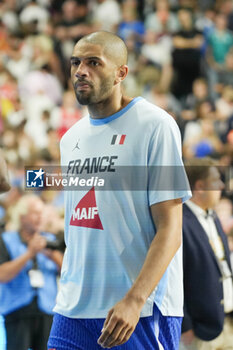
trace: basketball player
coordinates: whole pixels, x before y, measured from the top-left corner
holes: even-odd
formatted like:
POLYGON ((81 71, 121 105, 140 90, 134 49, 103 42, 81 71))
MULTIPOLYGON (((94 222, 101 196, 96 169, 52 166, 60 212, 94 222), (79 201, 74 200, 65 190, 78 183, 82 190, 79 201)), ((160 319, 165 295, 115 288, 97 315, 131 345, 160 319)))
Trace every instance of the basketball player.
MULTIPOLYGON (((129 188, 121 191, 97 190, 94 186, 88 190, 65 191, 65 239, 67 247, 64 259, 58 296, 53 323, 47 349, 61 349, 80 350, 110 348, 126 350, 159 349, 173 350, 178 349, 183 306, 181 249, 182 211, 182 202, 191 196, 187 190, 155 190, 150 173, 145 190, 136 191, 129 188)), ((151 166, 177 166, 183 169, 180 148, 181 144, 179 131, 174 119, 163 110, 149 103, 141 97, 133 99, 122 95, 121 84, 128 74, 127 59, 127 49, 124 42, 117 36, 111 33, 100 31, 85 36, 76 43, 71 60, 71 78, 78 102, 82 105, 87 105, 89 114, 74 125, 61 139, 61 164, 67 167, 67 173, 79 177, 83 175, 107 174, 106 178, 117 175, 120 166, 141 166, 147 168, 151 166)), ((120 188, 124 181, 123 177, 117 176, 117 181, 120 188)))

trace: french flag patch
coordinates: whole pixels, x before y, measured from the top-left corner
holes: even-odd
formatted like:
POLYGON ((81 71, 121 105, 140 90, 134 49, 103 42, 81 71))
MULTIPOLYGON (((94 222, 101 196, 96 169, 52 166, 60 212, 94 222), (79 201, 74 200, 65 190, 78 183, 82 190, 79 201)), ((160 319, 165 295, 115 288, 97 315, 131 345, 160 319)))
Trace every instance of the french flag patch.
POLYGON ((123 145, 126 137, 126 135, 119 134, 117 135, 113 135, 111 143, 111 145, 123 145))

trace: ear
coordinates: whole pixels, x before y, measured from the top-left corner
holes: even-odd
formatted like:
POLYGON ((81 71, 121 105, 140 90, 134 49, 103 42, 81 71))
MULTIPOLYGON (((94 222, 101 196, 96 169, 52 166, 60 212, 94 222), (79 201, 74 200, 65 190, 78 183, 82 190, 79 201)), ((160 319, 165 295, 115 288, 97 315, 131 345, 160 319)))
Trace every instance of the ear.
POLYGON ((121 66, 117 69, 116 78, 116 83, 121 83, 126 77, 128 73, 128 67, 127 65, 123 65, 121 66))
POLYGON ((194 190, 199 191, 203 191, 204 189, 204 184, 203 180, 199 179, 201 180, 197 180, 194 187, 194 190))

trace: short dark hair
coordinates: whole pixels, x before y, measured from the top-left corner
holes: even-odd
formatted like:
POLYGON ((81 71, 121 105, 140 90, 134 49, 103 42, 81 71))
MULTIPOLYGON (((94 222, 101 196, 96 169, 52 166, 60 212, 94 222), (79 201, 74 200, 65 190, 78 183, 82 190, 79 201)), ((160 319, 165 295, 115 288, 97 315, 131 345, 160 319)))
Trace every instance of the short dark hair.
POLYGON ((218 165, 216 161, 216 160, 213 159, 209 157, 205 157, 201 158, 194 158, 186 161, 185 163, 185 167, 189 182, 192 190, 195 188, 195 183, 199 180, 204 180, 208 177, 210 168, 218 165))

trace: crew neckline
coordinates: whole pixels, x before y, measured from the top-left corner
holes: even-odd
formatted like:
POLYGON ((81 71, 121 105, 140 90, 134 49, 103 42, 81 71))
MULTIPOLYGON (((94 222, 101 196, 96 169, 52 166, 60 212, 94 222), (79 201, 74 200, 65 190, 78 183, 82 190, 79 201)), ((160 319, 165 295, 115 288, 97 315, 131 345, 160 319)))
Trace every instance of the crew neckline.
POLYGON ((90 123, 95 126, 102 125, 106 124, 118 118, 128 111, 128 110, 140 100, 143 98, 139 96, 130 101, 124 108, 114 114, 111 115, 105 118, 98 119, 94 119, 89 116, 90 123))

